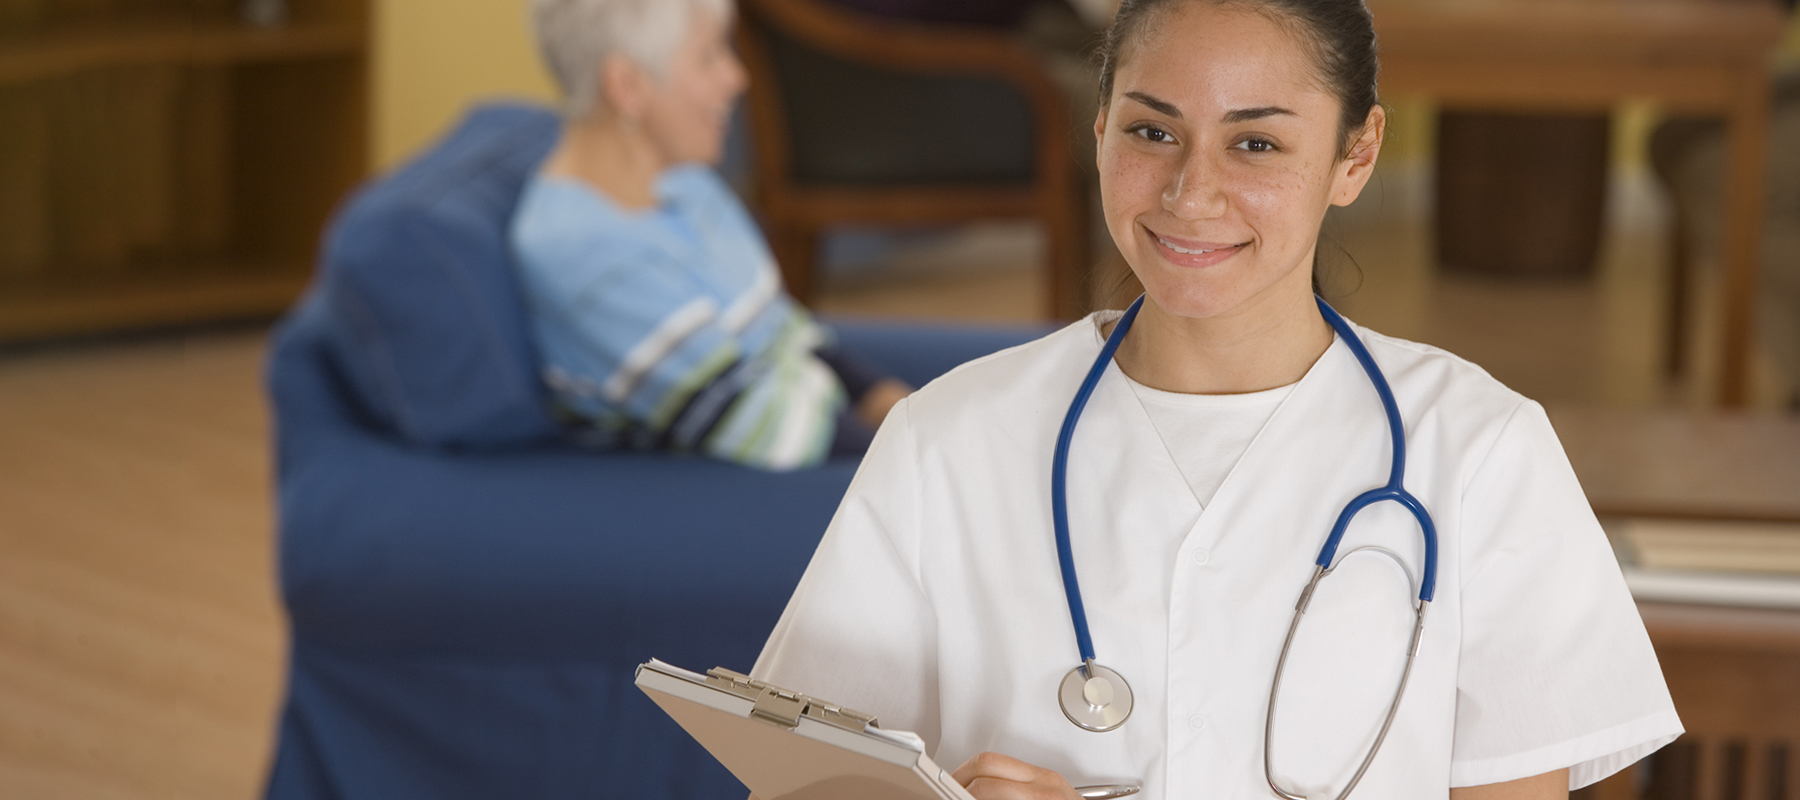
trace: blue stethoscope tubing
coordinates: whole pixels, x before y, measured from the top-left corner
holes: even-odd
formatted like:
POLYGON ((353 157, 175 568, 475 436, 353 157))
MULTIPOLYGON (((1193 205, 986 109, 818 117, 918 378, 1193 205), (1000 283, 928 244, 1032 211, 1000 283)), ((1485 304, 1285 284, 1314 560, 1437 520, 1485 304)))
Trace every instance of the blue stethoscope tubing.
MULTIPOLYGON (((1293 800, 1300 798, 1279 788, 1273 778, 1269 753, 1276 699, 1289 648, 1317 584, 1332 571, 1340 543, 1351 521, 1365 508, 1384 501, 1396 502, 1408 511, 1419 524, 1425 543, 1424 567, 1419 587, 1417 616, 1405 670, 1377 740, 1338 799, 1347 797, 1369 766, 1391 726, 1417 654, 1426 610, 1435 593, 1438 553, 1436 528, 1426 507, 1404 487, 1406 459, 1404 427, 1394 394, 1375 360, 1348 322, 1321 298, 1314 298, 1323 318, 1351 350, 1379 396, 1389 427, 1392 446, 1391 467, 1387 484, 1365 492, 1352 499, 1339 514, 1315 561, 1315 573, 1301 593, 1273 680, 1265 732, 1265 770, 1271 789, 1279 796, 1293 800)), ((1119 319, 1072 400, 1059 432, 1053 456, 1051 486, 1053 524, 1060 568, 1082 664, 1090 672, 1096 668, 1095 655, 1072 553, 1067 510, 1067 467, 1073 435, 1083 411, 1146 300, 1141 295, 1119 319)), ((1367 547, 1395 560, 1405 570, 1405 564, 1389 550, 1367 547)))

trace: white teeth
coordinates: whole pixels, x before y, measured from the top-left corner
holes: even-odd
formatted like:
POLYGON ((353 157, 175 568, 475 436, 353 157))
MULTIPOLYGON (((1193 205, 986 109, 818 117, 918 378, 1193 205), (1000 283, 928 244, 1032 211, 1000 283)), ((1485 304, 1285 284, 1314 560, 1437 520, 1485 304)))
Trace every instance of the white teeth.
POLYGON ((1183 254, 1201 254, 1214 252, 1217 250, 1207 250, 1203 249, 1199 250, 1183 248, 1165 239, 1158 237, 1159 242, 1173 251, 1183 254))

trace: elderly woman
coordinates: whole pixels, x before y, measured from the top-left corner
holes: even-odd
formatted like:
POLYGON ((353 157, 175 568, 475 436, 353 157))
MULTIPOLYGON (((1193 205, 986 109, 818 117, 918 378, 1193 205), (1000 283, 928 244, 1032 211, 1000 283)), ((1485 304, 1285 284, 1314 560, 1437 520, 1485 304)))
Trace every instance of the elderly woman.
POLYGON ((778 271, 749 216, 709 166, 719 158, 730 110, 745 84, 744 70, 729 46, 729 0, 533 0, 534 23, 540 47, 564 94, 564 125, 559 142, 526 188, 510 230, 548 383, 560 411, 609 446, 693 451, 760 468, 787 469, 817 464, 831 454, 860 454, 889 408, 910 389, 881 376, 832 345, 832 335, 783 292, 778 271))

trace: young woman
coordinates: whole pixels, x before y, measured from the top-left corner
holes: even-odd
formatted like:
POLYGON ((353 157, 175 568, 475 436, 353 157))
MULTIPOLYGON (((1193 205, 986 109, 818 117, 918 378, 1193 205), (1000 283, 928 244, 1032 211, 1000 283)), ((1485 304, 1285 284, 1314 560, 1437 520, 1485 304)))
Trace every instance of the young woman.
POLYGON ((746 80, 729 44, 730 4, 726 0, 533 0, 538 42, 564 93, 564 125, 560 141, 525 191, 510 230, 548 383, 560 410, 603 445, 694 451, 761 468, 786 469, 816 464, 830 454, 860 455, 888 410, 910 388, 880 374, 832 344, 830 334, 787 296, 766 246, 737 199, 709 167, 719 159, 730 111, 746 80))
POLYGON ((890 415, 753 674, 760 678, 878 715, 885 727, 916 730, 977 798, 1075 798, 1072 785, 1139 784, 1145 797, 1355 797, 1557 798, 1624 768, 1682 732, 1654 655, 1615 561, 1542 409, 1454 355, 1347 324, 1312 294, 1315 241, 1327 207, 1352 203, 1371 176, 1384 135, 1371 19, 1360 0, 1125 0, 1107 39, 1097 151, 1108 227, 1145 293, 1134 311, 1096 314, 1040 341, 966 365, 902 401, 890 415))

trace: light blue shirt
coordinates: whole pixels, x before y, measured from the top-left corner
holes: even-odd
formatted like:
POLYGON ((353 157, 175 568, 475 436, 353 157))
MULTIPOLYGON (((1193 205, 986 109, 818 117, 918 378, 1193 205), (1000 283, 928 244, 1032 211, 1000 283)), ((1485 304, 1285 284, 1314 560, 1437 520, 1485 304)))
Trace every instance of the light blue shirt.
POLYGON ((539 174, 527 185, 510 230, 546 381, 563 412, 591 423, 607 444, 699 450, 725 459, 779 470, 816 463, 828 452, 838 410, 845 404, 841 382, 812 352, 829 335, 782 290, 780 274, 757 228, 736 198, 710 169, 678 166, 657 180, 658 207, 640 212, 626 211, 583 181, 539 174))

